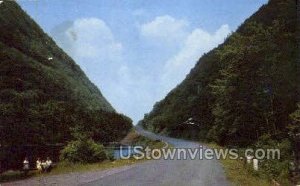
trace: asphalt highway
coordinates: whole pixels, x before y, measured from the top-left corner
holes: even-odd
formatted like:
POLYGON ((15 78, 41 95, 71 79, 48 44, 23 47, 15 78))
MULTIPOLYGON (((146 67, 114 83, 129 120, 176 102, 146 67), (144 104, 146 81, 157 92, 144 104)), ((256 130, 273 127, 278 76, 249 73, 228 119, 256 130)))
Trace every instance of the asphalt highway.
MULTIPOLYGON (((151 160, 137 165, 125 171, 123 171, 83 184, 89 186, 159 186, 225 186, 230 184, 226 178, 222 167, 218 161, 214 159, 213 160, 203 159, 192 159, 189 157, 186 159, 167 159, 151 160)), ((168 144, 170 144, 176 148, 191 148, 189 149, 199 148, 200 144, 195 142, 158 135, 144 130, 140 128, 137 128, 138 133, 146 137, 156 140, 161 140, 168 144)))

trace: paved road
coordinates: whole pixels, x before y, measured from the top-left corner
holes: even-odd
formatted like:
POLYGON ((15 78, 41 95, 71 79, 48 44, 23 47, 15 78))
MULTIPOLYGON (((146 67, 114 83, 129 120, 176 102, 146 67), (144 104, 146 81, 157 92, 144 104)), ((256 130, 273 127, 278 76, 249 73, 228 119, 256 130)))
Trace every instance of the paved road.
MULTIPOLYGON (((101 171, 93 171, 81 173, 77 172, 51 176, 36 177, 24 180, 1 184, 4 186, 13 186, 17 185, 24 186, 48 185, 71 186, 77 185, 90 186, 167 186, 223 186, 230 185, 226 179, 222 168, 219 162, 215 160, 193 160, 189 159, 185 160, 172 160, 169 159, 165 160, 152 160, 127 166, 101 171)), ((170 144, 177 148, 190 148, 194 149, 199 147, 199 144, 194 142, 171 138, 154 134, 138 128, 137 131, 141 134, 152 139, 158 139, 170 144)))
MULTIPOLYGON (((225 176, 222 168, 220 164, 217 160, 201 160, 197 159, 192 160, 188 158, 187 160, 169 160, 152 160, 135 166, 127 170, 98 179, 83 185, 90 186, 120 186, 118 185, 127 186, 199 186, 223 186, 230 185, 225 176)), ((149 138, 154 139, 159 139, 172 145, 176 148, 198 148, 199 144, 194 142, 157 135, 143 130, 139 128, 136 130, 141 134, 149 138)))

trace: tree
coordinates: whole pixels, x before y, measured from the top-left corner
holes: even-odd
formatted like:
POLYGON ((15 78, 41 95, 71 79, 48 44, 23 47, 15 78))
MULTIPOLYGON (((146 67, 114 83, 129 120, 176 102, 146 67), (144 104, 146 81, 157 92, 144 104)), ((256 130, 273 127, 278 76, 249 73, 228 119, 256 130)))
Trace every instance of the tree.
POLYGON ((285 118, 289 109, 293 107, 292 103, 295 97, 295 76, 294 61, 290 59, 292 57, 286 53, 293 53, 293 47, 284 48, 290 46, 286 40, 292 40, 289 34, 282 34, 285 22, 274 21, 272 25, 268 27, 254 22, 248 24, 243 34, 234 34, 229 40, 227 44, 218 51, 219 59, 219 63, 223 66, 219 72, 219 76, 210 85, 212 92, 216 99, 212 111, 215 118, 214 126, 210 132, 211 138, 223 144, 235 143, 234 139, 238 139, 240 144, 246 145, 258 140, 261 135, 267 134, 274 135, 280 133, 284 133, 287 125, 287 120, 285 118), (281 74, 290 74, 283 78, 281 74), (285 53, 279 49, 285 48, 285 53), (279 131, 279 128, 284 129, 279 131))

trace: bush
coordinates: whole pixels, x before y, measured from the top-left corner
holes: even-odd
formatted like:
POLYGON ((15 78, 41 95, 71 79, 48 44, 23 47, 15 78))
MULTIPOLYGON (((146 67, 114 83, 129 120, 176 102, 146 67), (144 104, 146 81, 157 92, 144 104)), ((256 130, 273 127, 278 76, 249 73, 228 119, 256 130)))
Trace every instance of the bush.
POLYGON ((270 179, 274 179, 278 181, 283 184, 284 183, 288 183, 289 175, 289 165, 291 158, 292 146, 291 142, 287 139, 279 140, 274 139, 269 135, 265 135, 261 137, 256 145, 257 148, 270 149, 279 149, 280 151, 280 159, 265 159, 265 160, 261 162, 261 174, 270 179))
POLYGON ((79 139, 72 141, 70 141, 67 145, 61 152, 60 159, 63 161, 65 161, 73 163, 93 163, 101 161, 108 159, 108 158, 103 145, 95 143, 92 139, 88 138, 90 139, 79 139))

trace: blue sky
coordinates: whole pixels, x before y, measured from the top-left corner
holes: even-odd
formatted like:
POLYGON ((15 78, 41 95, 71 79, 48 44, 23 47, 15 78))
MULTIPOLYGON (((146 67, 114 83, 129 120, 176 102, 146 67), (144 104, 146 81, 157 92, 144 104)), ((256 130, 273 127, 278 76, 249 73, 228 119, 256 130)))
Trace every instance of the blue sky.
POLYGON ((142 116, 151 110, 154 103, 164 98, 169 91, 182 81, 202 55, 218 45, 248 17, 253 13, 268 0, 153 0, 149 1, 145 0, 39 0, 35 1, 29 0, 18 0, 21 6, 56 42, 63 49, 80 65, 92 82, 96 84, 108 100, 118 112, 126 114, 136 122, 144 117, 142 116))

